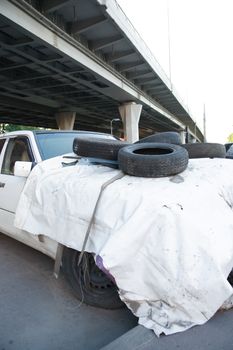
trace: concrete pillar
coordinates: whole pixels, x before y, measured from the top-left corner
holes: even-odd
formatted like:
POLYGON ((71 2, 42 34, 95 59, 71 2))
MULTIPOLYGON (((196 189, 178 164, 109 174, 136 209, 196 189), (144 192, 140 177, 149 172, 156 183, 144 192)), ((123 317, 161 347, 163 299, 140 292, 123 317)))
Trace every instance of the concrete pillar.
POLYGON ((137 104, 134 102, 130 102, 124 104, 119 107, 119 111, 123 122, 124 128, 124 138, 129 142, 136 142, 139 138, 139 128, 138 126, 142 108, 142 104, 137 104))
POLYGON ((180 135, 182 144, 185 144, 186 142, 186 131, 184 130, 182 131, 180 131, 180 135))
POLYGON ((55 114, 56 118, 56 120, 59 130, 73 130, 76 114, 76 112, 73 112, 63 111, 55 114))

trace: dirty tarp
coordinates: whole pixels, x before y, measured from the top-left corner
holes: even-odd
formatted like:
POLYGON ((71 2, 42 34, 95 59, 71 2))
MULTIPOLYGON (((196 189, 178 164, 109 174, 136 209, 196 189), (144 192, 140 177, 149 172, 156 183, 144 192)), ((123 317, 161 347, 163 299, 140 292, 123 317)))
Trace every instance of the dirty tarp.
MULTIPOLYGON (((121 298, 139 319, 139 323, 154 330, 157 335, 162 333, 169 334, 185 330, 197 324, 202 324, 212 317, 225 301, 232 296, 233 290, 226 279, 233 266, 233 161, 226 159, 192 159, 184 172, 175 176, 155 179, 126 176, 110 185, 104 192, 100 202, 86 250, 101 256, 105 266, 115 278, 121 298)), ((16 226, 36 235, 44 234, 74 249, 81 250, 84 237, 102 184, 117 174, 118 170, 96 165, 78 165, 67 167, 61 167, 62 158, 58 157, 43 162, 35 167, 29 177, 19 204, 15 222, 16 226)))

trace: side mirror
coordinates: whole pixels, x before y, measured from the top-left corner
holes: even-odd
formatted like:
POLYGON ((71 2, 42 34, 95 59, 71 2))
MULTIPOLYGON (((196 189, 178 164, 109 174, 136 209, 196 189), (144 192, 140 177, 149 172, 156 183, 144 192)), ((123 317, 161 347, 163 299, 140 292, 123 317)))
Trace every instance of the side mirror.
POLYGON ((16 176, 23 177, 27 178, 29 175, 31 171, 33 163, 31 162, 20 161, 16 161, 14 167, 14 175, 16 176))

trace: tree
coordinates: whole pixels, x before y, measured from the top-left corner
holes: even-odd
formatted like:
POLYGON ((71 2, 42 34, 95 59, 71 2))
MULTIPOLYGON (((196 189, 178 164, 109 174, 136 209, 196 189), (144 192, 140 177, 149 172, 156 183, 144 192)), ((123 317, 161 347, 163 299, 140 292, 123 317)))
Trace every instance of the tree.
POLYGON ((228 139, 227 139, 229 143, 233 143, 233 133, 231 133, 228 137, 228 139))
POLYGON ((40 129, 42 128, 27 126, 20 125, 8 124, 1 124, 1 128, 0 129, 4 132, 9 132, 19 130, 33 130, 40 129))

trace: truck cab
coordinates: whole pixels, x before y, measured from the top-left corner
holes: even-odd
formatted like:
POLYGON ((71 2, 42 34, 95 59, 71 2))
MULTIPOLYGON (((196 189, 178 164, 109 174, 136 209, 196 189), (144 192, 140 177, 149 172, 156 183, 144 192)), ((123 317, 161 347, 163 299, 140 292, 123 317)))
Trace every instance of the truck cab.
POLYGON ((84 135, 96 137, 115 139, 113 136, 107 134, 84 131, 53 131, 40 130, 36 131, 18 131, 0 135, 0 232, 10 236, 40 251, 53 258, 55 258, 58 243, 45 236, 40 237, 18 229, 14 225, 15 214, 19 199, 31 169, 38 163, 44 160, 64 154, 72 152, 73 140, 80 135, 84 135))

